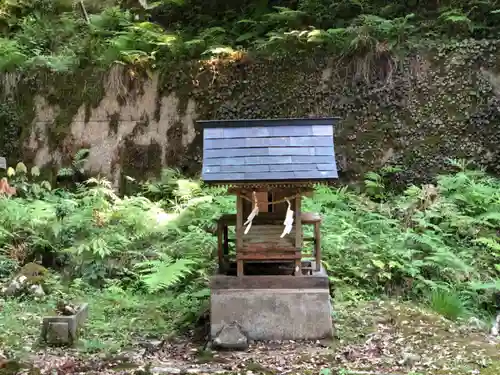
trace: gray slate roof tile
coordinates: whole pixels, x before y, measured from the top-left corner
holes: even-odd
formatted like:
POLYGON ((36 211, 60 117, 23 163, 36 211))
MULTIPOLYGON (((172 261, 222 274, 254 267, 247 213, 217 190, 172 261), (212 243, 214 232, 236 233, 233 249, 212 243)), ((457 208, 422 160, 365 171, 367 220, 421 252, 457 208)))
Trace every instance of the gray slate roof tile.
MULTIPOLYGON (((271 137, 267 138, 245 138, 245 147, 282 147, 291 146, 291 140, 294 138, 284 137, 271 137)), ((233 141, 235 140, 230 140, 233 141)))
POLYGON ((333 137, 333 127, 331 126, 322 126, 314 125, 310 128, 312 128, 312 135, 317 136, 329 136, 333 137))
POLYGON ((263 157, 257 156, 248 156, 250 157, 245 157, 245 164, 267 164, 265 165, 272 164, 288 164, 292 162, 292 156, 261 156, 263 157))
POLYGON ((268 150, 270 156, 284 155, 282 156, 288 155, 292 156, 293 155, 315 155, 315 151, 314 147, 270 147, 266 150, 268 150))
POLYGON ((221 171, 221 166, 204 166, 202 170, 202 172, 203 174, 218 173, 221 171))
POLYGON ((214 173, 209 175, 205 174, 203 175, 203 179, 207 181, 238 181, 245 180, 245 173, 214 173))
POLYGON ((272 149, 265 147, 261 148, 235 148, 204 150, 204 158, 212 158, 229 157, 229 158, 233 157, 256 156, 266 156, 271 154, 270 151, 272 149))
POLYGON ((317 169, 318 170, 323 171, 327 171, 336 169, 336 165, 337 164, 333 163, 324 164, 321 163, 316 165, 317 169))
MULTIPOLYGON (((269 180, 270 178, 270 173, 245 173, 245 178, 250 181, 255 180, 269 180)), ((294 172, 274 172, 273 171, 272 176, 274 180, 290 180, 295 178, 294 172)))
POLYGON ((289 138, 290 142, 290 146, 330 146, 333 142, 333 138, 330 136, 311 136, 309 137, 291 137, 289 138))
POLYGON ((245 138, 237 138, 233 139, 208 139, 204 140, 204 148, 207 149, 215 149, 236 148, 240 148, 245 147, 245 138))
POLYGON ((203 163, 205 167, 206 166, 215 166, 234 165, 245 165, 245 158, 243 157, 239 158, 239 157, 226 158, 222 157, 221 158, 217 158, 205 159, 203 163))
POLYGON ((334 155, 334 147, 332 146, 326 146, 322 147, 314 147, 314 155, 321 156, 325 156, 334 155))
POLYGON ((262 126, 223 128, 207 128, 204 137, 207 139, 229 139, 240 138, 279 137, 302 136, 321 136, 325 135, 333 136, 333 131, 324 128, 324 126, 316 126, 316 128, 310 126, 294 125, 288 126, 278 126, 276 127, 262 126))
POLYGON ((337 178, 338 176, 336 171, 309 171, 311 172, 303 171, 295 171, 297 172, 293 172, 296 179, 317 179, 320 175, 321 177, 322 178, 337 178))
POLYGON ((203 134, 205 139, 211 139, 216 138, 214 139, 223 138, 224 136, 224 129, 220 128, 206 128, 208 129, 204 129, 204 134, 203 134))
POLYGON ((220 168, 220 172, 225 173, 236 173, 240 172, 245 173, 250 172, 254 173, 255 172, 269 172, 270 170, 270 166, 266 164, 256 164, 254 165, 244 165, 240 166, 236 165, 231 165, 221 166, 220 168))
POLYGON ((294 163, 321 163, 326 164, 335 162, 332 156, 303 156, 299 155, 297 156, 292 156, 291 158, 291 162, 294 163))
POLYGON ((282 164, 272 165, 274 164, 269 165, 270 169, 271 172, 292 171, 305 171, 316 170, 318 165, 314 164, 297 164, 293 163, 295 164, 282 164))
POLYGON ((278 137, 282 137, 303 136, 312 136, 313 134, 311 127, 305 127, 300 125, 296 125, 294 126, 283 126, 270 128, 271 130, 271 136, 278 137))

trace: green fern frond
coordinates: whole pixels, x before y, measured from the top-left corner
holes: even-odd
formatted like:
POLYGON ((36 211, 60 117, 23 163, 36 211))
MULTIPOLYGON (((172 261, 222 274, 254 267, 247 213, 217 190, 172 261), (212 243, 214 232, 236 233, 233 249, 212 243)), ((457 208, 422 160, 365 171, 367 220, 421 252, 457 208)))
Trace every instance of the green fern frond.
POLYGON ((74 157, 73 156, 73 161, 77 163, 78 162, 84 161, 90 154, 90 149, 83 148, 79 150, 78 150, 74 157))
POLYGON ((479 237, 472 242, 483 245, 492 250, 499 256, 500 256, 500 242, 497 240, 493 238, 479 237))
POLYGON ((75 173, 73 169, 69 168, 62 168, 57 172, 57 176, 60 177, 67 177, 75 175, 73 174, 75 173))
MULTIPOLYGON (((175 285, 187 276, 193 272, 192 266, 196 264, 195 261, 188 259, 180 259, 173 262, 159 261, 155 262, 150 260, 147 264, 150 268, 146 271, 144 271, 141 279, 145 284, 150 292, 153 293, 170 288, 175 285)), ((141 263, 136 266, 139 267, 144 267, 146 264, 141 263)))

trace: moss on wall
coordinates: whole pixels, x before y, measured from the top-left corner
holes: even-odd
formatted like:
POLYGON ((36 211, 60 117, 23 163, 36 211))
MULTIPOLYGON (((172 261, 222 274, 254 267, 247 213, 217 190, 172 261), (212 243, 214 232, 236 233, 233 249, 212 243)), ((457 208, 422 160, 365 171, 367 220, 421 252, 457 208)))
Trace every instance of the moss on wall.
POLYGON ((109 135, 113 135, 118 133, 119 122, 120 120, 120 116, 119 112, 115 112, 111 114, 108 114, 109 124, 108 136, 109 135))
POLYGON ((16 140, 20 138, 21 134, 21 128, 19 125, 20 121, 20 117, 19 113, 21 112, 16 102, 11 98, 9 98, 0 104, 0 156, 6 157, 9 163, 9 165, 17 160, 19 156, 19 145, 16 140))
POLYGON ((92 109, 97 107, 104 96, 105 92, 103 83, 106 76, 106 71, 90 68, 68 74, 39 74, 37 78, 37 83, 40 88, 35 91, 45 97, 49 104, 58 106, 59 112, 54 121, 48 128, 48 138, 51 149, 57 149, 70 130, 70 125, 73 119, 82 105, 85 105, 85 121, 88 122, 90 118, 92 109))
POLYGON ((119 154, 119 158, 121 165, 121 179, 120 184, 122 185, 126 176, 129 176, 138 180, 144 180, 156 176, 161 172, 162 164, 161 156, 162 154, 162 146, 153 141, 148 145, 138 145, 134 143, 133 139, 127 137, 122 144, 119 154))
POLYGON ((0 125, 7 131, 0 132, 1 151, 8 154, 10 163, 14 163, 20 160, 29 161, 32 157, 21 152, 24 143, 31 133, 33 121, 35 117, 34 95, 42 95, 49 104, 57 106, 60 110, 47 129, 47 139, 52 150, 59 149, 63 146, 63 141, 70 129, 70 124, 82 105, 84 105, 86 120, 90 118, 91 110, 98 106, 104 95, 104 82, 106 71, 91 67, 71 73, 58 74, 42 71, 30 75, 20 76, 19 83, 16 90, 7 95, 3 105, 0 109, 0 125))
MULTIPOLYGON (((197 101, 199 118, 206 119, 263 118, 315 116, 341 116, 342 122, 336 127, 335 138, 338 165, 346 178, 357 180, 367 170, 376 169, 387 163, 403 165, 405 170, 401 177, 408 180, 426 180, 445 168, 447 158, 462 158, 471 159, 496 173, 500 172, 500 154, 495 151, 500 138, 500 114, 496 100, 487 81, 482 78, 480 68, 495 69, 499 43, 490 41, 463 41, 437 50, 428 55, 409 55, 397 62, 397 68, 388 80, 372 78, 369 82, 356 77, 355 67, 321 54, 305 59, 301 57, 269 61, 257 61, 250 59, 227 64, 184 67, 181 72, 171 72, 160 89, 162 96, 183 87, 185 100, 193 97, 197 101)), ((199 135, 189 150, 192 154, 184 162, 189 170, 199 165, 201 138, 199 135)))
POLYGON ((167 137, 169 141, 169 147, 165 154, 164 164, 172 166, 178 166, 182 164, 183 155, 185 151, 182 146, 183 128, 183 123, 177 120, 167 131, 167 137))

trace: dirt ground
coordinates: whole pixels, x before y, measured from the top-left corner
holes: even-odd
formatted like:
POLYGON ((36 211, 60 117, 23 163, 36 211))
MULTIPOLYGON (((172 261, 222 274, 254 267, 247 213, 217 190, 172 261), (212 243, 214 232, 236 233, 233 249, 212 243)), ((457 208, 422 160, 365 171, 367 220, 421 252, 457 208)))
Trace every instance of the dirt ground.
POLYGON ((500 375, 500 362, 499 339, 488 336, 488 326, 473 318, 458 323, 454 323, 418 307, 408 304, 385 301, 350 305, 337 309, 335 318, 336 336, 332 341, 300 342, 289 341, 280 342, 252 343, 247 351, 235 352, 212 352, 205 344, 184 338, 165 342, 157 341, 145 342, 133 349, 111 357, 99 354, 81 356, 76 350, 54 349, 37 353, 23 363, 5 361, 0 374, 134 374, 138 375, 153 374, 209 374, 218 373, 251 375, 258 374, 345 375, 349 374, 370 375, 395 374, 418 375, 500 375))

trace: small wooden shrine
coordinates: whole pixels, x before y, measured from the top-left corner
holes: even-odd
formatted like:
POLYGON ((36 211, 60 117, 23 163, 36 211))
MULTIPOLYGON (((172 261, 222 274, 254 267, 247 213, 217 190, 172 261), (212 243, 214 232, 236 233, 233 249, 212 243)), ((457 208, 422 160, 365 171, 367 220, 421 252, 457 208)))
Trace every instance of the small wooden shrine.
POLYGON ((227 186, 230 194, 236 195, 236 214, 223 215, 217 223, 219 272, 229 272, 232 264, 236 263, 237 276, 245 275, 245 264, 252 262, 294 262, 294 275, 298 276, 309 273, 313 269, 300 261, 306 256, 302 252, 304 241, 312 241, 314 245, 312 257, 316 272, 320 270, 321 259, 320 230, 320 217, 316 214, 302 212, 302 196, 311 194, 315 184, 327 182, 337 178, 337 170, 334 156, 333 127, 335 119, 330 118, 310 119, 211 121, 202 121, 204 142, 202 178, 207 184, 227 186), (303 225, 314 225, 314 238, 303 238, 303 225), (229 239, 229 227, 235 227, 235 240, 229 239), (235 241, 235 254, 230 254, 230 244, 235 241))
MULTIPOLYGON (((302 211, 302 197, 312 194, 314 185, 331 181, 338 178, 334 152, 333 134, 336 118, 306 118, 299 119, 204 121, 199 122, 203 129, 203 163, 202 178, 207 184, 227 187, 228 193, 236 195, 236 214, 225 214, 217 222, 219 269, 212 281, 212 336, 231 320, 240 322, 252 339, 287 338, 316 338, 317 334, 301 333, 292 328, 288 333, 279 328, 279 335, 270 324, 265 333, 252 331, 251 326, 259 323, 258 310, 252 316, 247 309, 238 313, 238 306, 251 304, 241 289, 251 294, 251 290, 266 289, 277 300, 281 299, 277 291, 283 289, 294 290, 328 290, 328 278, 321 266, 321 256, 320 215, 302 211), (239 301, 227 299, 232 290, 239 290, 239 301), (225 304, 234 302, 235 306, 229 309, 234 312, 227 315, 225 304), (309 237, 303 235, 306 226, 312 226, 309 237)), ((290 323, 298 323, 302 318, 288 308, 290 323)), ((277 314, 275 325, 288 313, 270 313, 277 314)), ((316 316, 315 320, 330 319, 322 313, 323 318, 316 316)), ((329 298, 320 300, 329 305, 329 298)), ((260 304, 253 300, 254 307, 260 304)), ((322 311, 329 311, 325 306, 322 311)))

